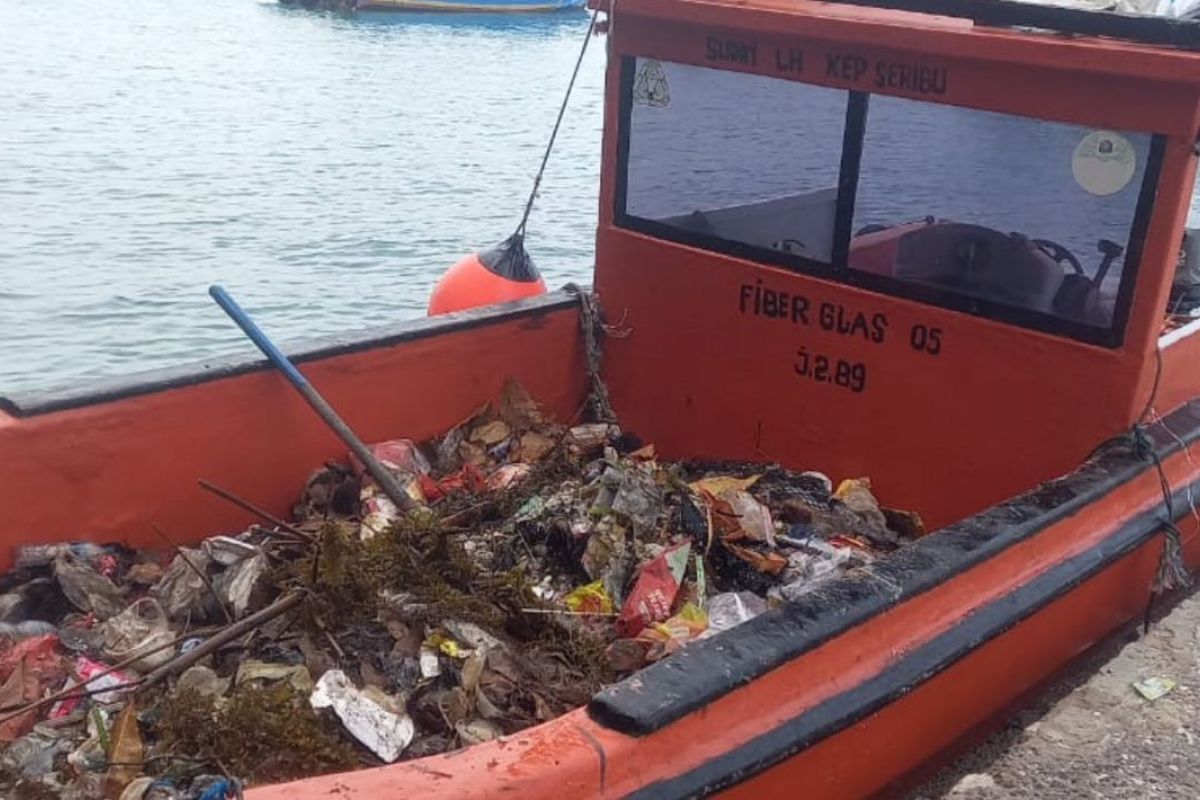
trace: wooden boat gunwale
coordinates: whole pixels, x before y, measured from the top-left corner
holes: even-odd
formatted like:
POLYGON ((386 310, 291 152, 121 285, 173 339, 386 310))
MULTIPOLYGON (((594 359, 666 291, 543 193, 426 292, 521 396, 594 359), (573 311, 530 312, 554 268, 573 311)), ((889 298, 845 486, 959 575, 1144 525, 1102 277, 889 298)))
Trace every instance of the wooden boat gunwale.
MULTIPOLYGON (((108 380, 90 381, 80 388, 75 386, 0 394, 0 411, 18 419, 22 419, 191 386, 256 372, 268 372, 274 368, 263 358, 246 355, 235 355, 135 373, 108 380)), ((425 317, 333 335, 300 339, 283 343, 282 349, 294 363, 301 364, 391 346, 522 318, 534 317, 578 306, 577 296, 562 288, 537 297, 431 317, 425 317)))

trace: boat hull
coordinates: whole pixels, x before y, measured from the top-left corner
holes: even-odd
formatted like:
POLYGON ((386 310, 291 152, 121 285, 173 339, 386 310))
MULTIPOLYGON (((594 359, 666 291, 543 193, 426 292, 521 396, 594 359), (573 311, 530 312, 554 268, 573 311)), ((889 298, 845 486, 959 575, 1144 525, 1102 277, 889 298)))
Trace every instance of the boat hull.
MULTIPOLYGON (((1200 563, 1200 532, 1186 500, 1200 473, 1185 449, 1200 436, 1200 406, 1184 405, 1151 432, 1174 499, 1168 515, 1155 466, 1114 448, 1067 476, 940 530, 867 569, 686 650, 597 696, 589 707, 509 737, 454 753, 381 768, 251 789, 250 800, 302 800, 325 797, 485 798, 508 792, 525 797, 786 797, 804 785, 807 797, 858 798, 885 793, 980 730, 1074 657, 1146 609, 1162 546, 1162 520, 1176 518, 1189 565, 1200 563)), ((203 497, 194 480, 205 477, 283 514, 310 466, 341 455, 343 449, 277 375, 260 362, 227 363, 88 393, 21 397, 0 405, 0 540, 6 567, 14 544, 80 538, 152 544, 152 521, 186 541, 250 523, 240 511, 203 497)), ((304 371, 366 438, 433 435, 496 396, 506 375, 521 379, 559 418, 573 418, 587 393, 576 306, 570 296, 559 293, 506 306, 405 324, 372 339, 293 348, 304 371)))

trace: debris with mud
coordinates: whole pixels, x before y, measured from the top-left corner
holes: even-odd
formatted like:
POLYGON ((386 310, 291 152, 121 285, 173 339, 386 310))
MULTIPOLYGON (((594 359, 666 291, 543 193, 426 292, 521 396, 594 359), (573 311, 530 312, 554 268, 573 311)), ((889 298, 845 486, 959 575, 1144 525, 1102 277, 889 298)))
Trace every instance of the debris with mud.
MULTIPOLYGON (((924 531, 917 515, 879 508, 866 478, 834 482, 818 472, 796 473, 771 464, 662 462, 651 445, 611 424, 558 425, 516 383, 509 382, 500 398, 431 443, 394 440, 370 447, 413 500, 414 510, 402 513, 354 458, 316 470, 303 489, 289 523, 258 510, 265 523, 181 548, 162 530, 160 551, 81 543, 17 548, 16 568, 0 578, 0 791, 11 797, 106 797, 123 800, 217 800, 236 796, 243 786, 413 759, 491 740, 554 718, 587 702, 598 689, 703 638, 713 636, 889 552, 924 531)), ((213 492, 253 509, 226 491, 205 483, 213 492)))

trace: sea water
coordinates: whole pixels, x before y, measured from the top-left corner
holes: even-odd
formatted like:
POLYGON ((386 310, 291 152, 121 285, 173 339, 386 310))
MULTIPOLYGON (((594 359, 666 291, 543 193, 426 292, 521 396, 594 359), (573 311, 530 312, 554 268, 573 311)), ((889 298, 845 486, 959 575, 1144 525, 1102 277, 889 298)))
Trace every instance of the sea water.
MULTIPOLYGON (((277 341, 356 330, 423 315, 433 281, 462 255, 505 239, 517 226, 589 23, 586 11, 526 15, 360 14, 354 18, 295 10, 257 0, 152 0, 24 2, 0 1, 0 327, 0 393, 68 385, 221 355, 255 351, 205 293, 209 284, 222 282, 277 341)), ((528 247, 550 286, 590 281, 597 203, 605 40, 594 39, 586 58, 529 226, 528 247)))

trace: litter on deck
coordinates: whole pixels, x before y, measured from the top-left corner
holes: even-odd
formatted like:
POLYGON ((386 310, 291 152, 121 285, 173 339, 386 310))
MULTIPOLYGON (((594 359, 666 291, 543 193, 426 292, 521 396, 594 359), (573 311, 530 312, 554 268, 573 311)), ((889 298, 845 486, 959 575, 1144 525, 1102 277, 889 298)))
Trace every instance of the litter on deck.
POLYGON ((23 547, 15 568, 0 579, 0 788, 6 797, 216 798, 235 797, 242 786, 426 756, 509 735, 584 704, 600 688, 701 639, 719 634, 856 567, 866 565, 923 532, 917 515, 881 508, 864 477, 840 481, 767 464, 666 462, 651 447, 613 424, 563 426, 547 418, 524 389, 510 380, 502 396, 432 442, 388 441, 368 447, 414 501, 408 512, 391 502, 356 458, 320 467, 302 488, 290 522, 269 518, 241 532, 211 537, 196 547, 176 547, 164 530, 162 550, 134 552, 116 543, 23 547))

